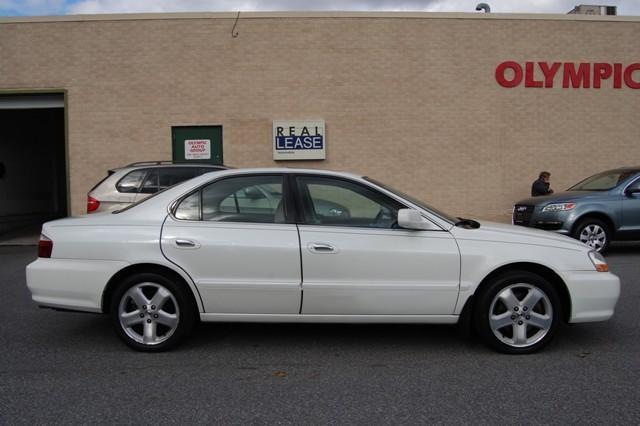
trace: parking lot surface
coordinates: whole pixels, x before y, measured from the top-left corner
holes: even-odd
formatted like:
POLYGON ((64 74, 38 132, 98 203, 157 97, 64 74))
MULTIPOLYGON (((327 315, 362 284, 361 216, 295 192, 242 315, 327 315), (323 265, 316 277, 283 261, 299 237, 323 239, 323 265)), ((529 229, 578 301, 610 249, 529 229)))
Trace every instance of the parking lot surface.
POLYGON ((609 322, 562 327, 551 345, 538 354, 523 356, 498 355, 460 332, 456 326, 389 325, 202 324, 186 342, 171 353, 145 354, 130 350, 116 338, 106 315, 63 313, 39 308, 32 302, 25 284, 24 267, 35 258, 36 247, 0 247, 0 283, 2 306, 0 313, 0 424, 103 423, 240 423, 329 424, 430 423, 606 424, 640 424, 640 244, 615 246, 607 257, 613 271, 622 278, 622 293, 615 317, 609 322))

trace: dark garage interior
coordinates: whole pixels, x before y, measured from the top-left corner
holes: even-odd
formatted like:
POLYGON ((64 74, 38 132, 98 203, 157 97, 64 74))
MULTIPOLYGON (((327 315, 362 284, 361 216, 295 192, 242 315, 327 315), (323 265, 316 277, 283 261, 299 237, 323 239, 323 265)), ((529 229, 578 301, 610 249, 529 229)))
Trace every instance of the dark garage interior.
POLYGON ((45 221, 66 216, 68 207, 65 150, 65 123, 63 94, 32 94, 28 95, 0 95, 0 236, 14 235, 22 231, 33 231, 45 221))

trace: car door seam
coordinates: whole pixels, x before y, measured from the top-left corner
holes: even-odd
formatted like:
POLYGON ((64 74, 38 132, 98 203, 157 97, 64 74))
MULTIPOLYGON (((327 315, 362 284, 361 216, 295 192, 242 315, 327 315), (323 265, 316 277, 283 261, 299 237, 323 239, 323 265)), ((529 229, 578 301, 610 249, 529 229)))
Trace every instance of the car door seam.
POLYGON ((164 227, 168 218, 171 216, 167 215, 163 221, 161 225, 160 235, 159 242, 159 246, 161 253, 166 260, 184 272, 194 284, 195 291, 197 295, 200 300, 201 306, 203 307, 202 311, 205 311, 204 307, 205 307, 202 297, 193 277, 183 268, 179 265, 170 259, 165 253, 162 246, 162 238, 164 230, 164 227))
POLYGON ((299 257, 300 265, 300 299, 299 314, 302 314, 303 301, 304 293, 304 288, 303 284, 304 280, 303 266, 302 255, 302 247, 299 224, 295 224, 298 238, 299 257))

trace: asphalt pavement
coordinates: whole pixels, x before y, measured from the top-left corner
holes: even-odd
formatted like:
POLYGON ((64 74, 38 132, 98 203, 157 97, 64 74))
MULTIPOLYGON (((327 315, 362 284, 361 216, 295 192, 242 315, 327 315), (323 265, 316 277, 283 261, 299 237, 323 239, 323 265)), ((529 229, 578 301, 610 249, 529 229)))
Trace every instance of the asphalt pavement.
POLYGON ((25 285, 24 266, 35 258, 36 247, 0 247, 0 424, 103 424, 201 423, 214 424, 433 424, 472 423, 485 424, 640 424, 640 244, 630 244, 614 248, 608 257, 613 272, 622 278, 622 295, 614 318, 608 322, 561 327, 553 343, 540 353, 524 356, 499 355, 461 333, 456 326, 392 325, 203 324, 177 349, 167 353, 147 354, 132 351, 117 339, 106 316, 57 312, 36 307, 25 285))

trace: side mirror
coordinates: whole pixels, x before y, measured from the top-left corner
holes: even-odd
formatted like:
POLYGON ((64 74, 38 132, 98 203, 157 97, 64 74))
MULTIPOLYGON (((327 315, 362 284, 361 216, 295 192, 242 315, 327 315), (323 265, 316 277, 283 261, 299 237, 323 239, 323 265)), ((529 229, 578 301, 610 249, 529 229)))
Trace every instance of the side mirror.
POLYGON ((437 226, 430 221, 422 217, 422 215, 417 210, 411 209, 400 209, 398 212, 398 225, 402 228, 416 230, 440 230, 437 226))
POLYGON ((255 200, 265 198, 267 197, 256 187, 254 185, 253 187, 249 187, 245 189, 245 195, 248 199, 255 200))
POLYGON ((636 194, 640 193, 640 187, 635 187, 637 188, 627 188, 625 191, 625 195, 629 196, 630 197, 636 194))

